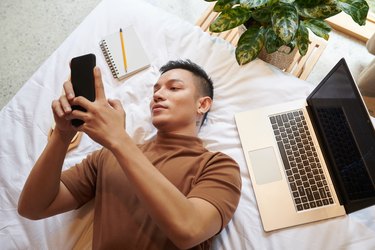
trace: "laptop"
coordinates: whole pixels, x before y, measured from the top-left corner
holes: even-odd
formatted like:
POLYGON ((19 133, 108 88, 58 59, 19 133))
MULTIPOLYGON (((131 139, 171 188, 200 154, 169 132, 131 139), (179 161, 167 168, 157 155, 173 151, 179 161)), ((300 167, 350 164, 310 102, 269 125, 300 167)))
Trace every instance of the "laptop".
POLYGON ((264 231, 270 231, 344 215, 375 204, 375 130, 358 89, 346 63, 343 57, 305 100, 299 100, 235 114, 236 123, 251 179, 264 231))

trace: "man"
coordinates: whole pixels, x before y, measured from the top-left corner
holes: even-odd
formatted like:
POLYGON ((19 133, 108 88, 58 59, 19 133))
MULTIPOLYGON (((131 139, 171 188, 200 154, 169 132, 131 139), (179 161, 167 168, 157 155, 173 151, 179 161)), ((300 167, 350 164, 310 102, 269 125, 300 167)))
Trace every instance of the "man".
POLYGON ((240 195, 241 182, 238 165, 229 157, 221 153, 208 152, 203 146, 201 140, 196 137, 203 118, 211 107, 213 94, 212 81, 200 67, 190 61, 172 61, 161 68, 161 76, 154 86, 154 91, 150 106, 153 124, 158 130, 156 138, 142 145, 136 145, 124 129, 125 123, 125 112, 118 100, 106 100, 99 68, 94 69, 96 96, 95 102, 91 102, 82 97, 75 97, 70 80, 64 83, 65 94, 51 104, 56 124, 54 132, 45 149, 33 168, 25 184, 19 202, 18 210, 21 215, 31 219, 40 219, 81 207, 95 197, 95 205, 93 249, 172 249, 183 248, 208 249, 214 236, 229 222, 237 206, 240 195), (61 173, 61 169, 68 146, 77 131, 82 131, 104 147, 93 153, 79 164, 61 173), (76 128, 69 123, 73 119, 82 119, 84 124, 76 128), (85 108, 87 112, 70 109, 72 105, 79 105, 85 108))

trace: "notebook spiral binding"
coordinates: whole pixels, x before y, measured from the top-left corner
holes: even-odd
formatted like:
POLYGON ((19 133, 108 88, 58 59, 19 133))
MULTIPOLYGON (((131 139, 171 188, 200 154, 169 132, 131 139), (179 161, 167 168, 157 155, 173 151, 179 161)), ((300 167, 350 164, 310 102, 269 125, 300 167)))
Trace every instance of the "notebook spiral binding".
POLYGON ((108 48, 107 44, 105 40, 104 40, 100 42, 100 47, 102 51, 106 61, 109 66, 110 69, 114 78, 118 78, 119 72, 111 54, 108 49, 108 48))

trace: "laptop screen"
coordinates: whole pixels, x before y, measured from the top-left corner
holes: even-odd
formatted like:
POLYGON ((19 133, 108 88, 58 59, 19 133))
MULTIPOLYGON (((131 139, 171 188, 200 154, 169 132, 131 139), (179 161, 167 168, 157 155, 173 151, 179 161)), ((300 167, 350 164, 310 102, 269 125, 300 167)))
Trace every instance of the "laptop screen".
POLYGON ((375 197, 375 131, 351 74, 344 59, 341 59, 335 67, 330 72, 310 95, 307 99, 309 110, 313 117, 313 121, 316 128, 327 160, 330 166, 329 168, 332 173, 333 180, 340 189, 341 199, 346 203, 375 197))

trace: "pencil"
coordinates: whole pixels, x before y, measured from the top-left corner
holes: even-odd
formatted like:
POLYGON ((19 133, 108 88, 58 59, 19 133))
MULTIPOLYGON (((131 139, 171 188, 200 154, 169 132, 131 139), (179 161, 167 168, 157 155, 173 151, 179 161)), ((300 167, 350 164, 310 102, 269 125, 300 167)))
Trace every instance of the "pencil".
POLYGON ((125 49, 124 40, 122 32, 122 30, 120 27, 120 37, 122 49, 122 52, 124 64, 125 72, 127 72, 127 62, 125 49))

